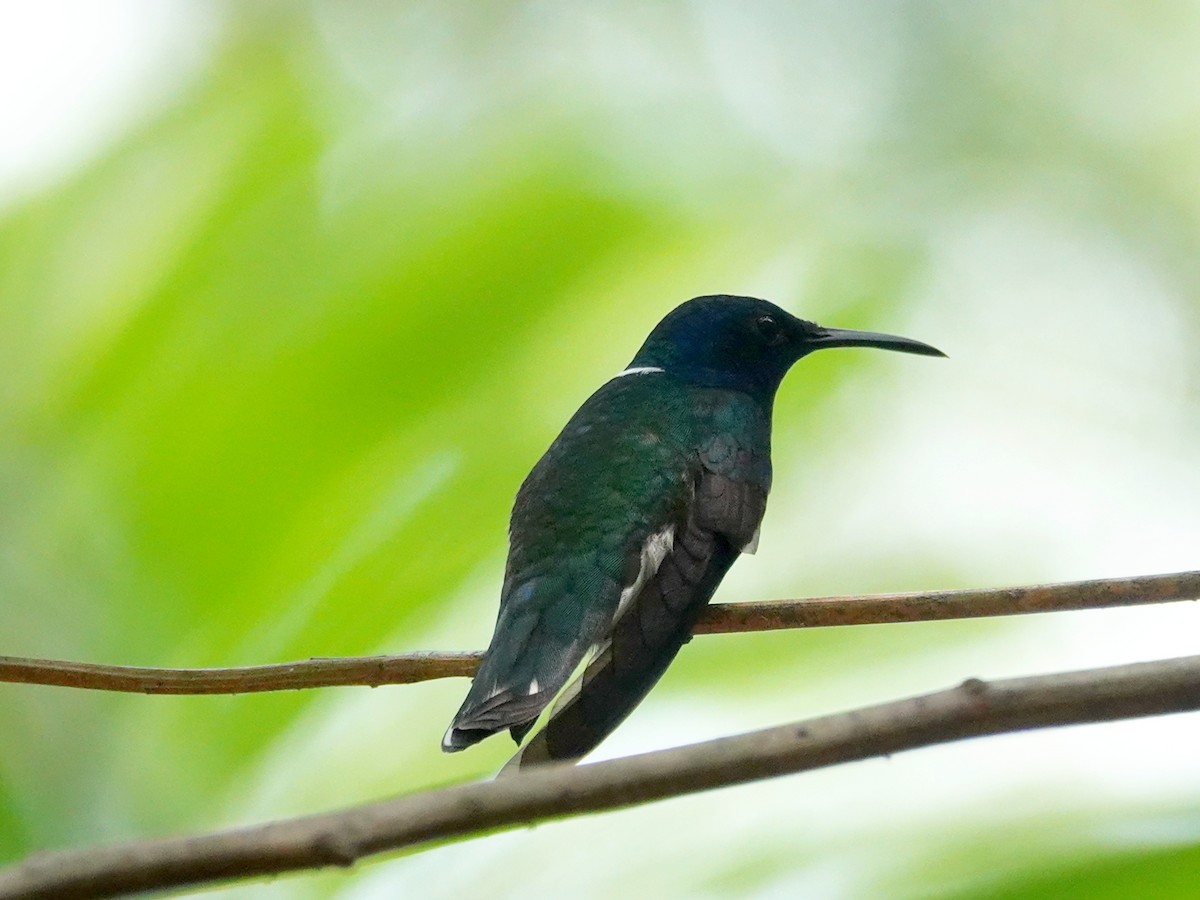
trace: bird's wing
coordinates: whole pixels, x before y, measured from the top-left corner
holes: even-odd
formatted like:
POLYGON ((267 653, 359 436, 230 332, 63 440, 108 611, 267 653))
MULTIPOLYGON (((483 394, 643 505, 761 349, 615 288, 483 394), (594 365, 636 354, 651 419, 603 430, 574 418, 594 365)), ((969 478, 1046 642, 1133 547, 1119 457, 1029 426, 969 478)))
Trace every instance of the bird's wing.
POLYGON ((769 476, 761 477, 762 460, 747 461, 743 454, 728 455, 725 448, 711 443, 702 448, 693 477, 690 501, 667 551, 653 571, 644 569, 613 624, 611 633, 582 675, 567 689, 544 728, 515 756, 506 769, 579 758, 591 751, 620 724, 659 679, 691 634, 697 618, 740 552, 753 552, 765 507, 769 476))
POLYGON ((605 639, 622 604, 658 567, 684 517, 692 488, 691 459, 636 383, 623 379, 602 389, 571 421, 522 485, 513 511, 508 565, 495 632, 469 692, 443 740, 444 750, 460 750, 498 731, 510 728, 518 741, 568 681, 590 650, 605 639))

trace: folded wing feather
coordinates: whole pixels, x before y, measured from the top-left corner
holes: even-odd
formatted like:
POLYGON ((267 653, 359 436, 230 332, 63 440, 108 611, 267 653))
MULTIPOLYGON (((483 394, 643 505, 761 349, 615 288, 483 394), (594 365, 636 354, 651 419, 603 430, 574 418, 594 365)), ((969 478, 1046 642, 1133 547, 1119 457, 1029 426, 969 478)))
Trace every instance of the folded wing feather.
POLYGON ((698 473, 685 520, 672 530, 672 539, 654 567, 645 564, 654 561, 664 544, 643 550, 643 566, 637 578, 628 588, 610 634, 584 672, 564 693, 546 725, 510 762, 506 769, 580 758, 598 745, 626 717, 652 687, 690 637, 695 621, 739 552, 753 549, 766 501, 765 488, 702 468, 698 473))

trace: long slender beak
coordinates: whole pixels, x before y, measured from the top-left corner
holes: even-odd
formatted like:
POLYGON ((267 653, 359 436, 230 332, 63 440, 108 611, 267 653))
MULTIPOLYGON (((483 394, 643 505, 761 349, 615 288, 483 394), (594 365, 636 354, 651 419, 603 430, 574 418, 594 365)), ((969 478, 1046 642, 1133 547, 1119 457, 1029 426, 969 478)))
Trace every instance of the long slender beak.
POLYGON ((819 327, 817 332, 806 342, 812 350, 841 347, 869 347, 935 357, 946 357, 944 353, 928 344, 908 338, 887 334, 843 329, 819 327))

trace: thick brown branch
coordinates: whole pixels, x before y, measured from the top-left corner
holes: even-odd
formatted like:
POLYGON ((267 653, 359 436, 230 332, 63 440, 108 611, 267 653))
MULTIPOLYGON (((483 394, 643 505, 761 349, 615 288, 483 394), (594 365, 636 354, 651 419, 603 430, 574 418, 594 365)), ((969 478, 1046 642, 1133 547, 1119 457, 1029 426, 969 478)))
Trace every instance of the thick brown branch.
MULTIPOLYGON (((1161 575, 986 590, 950 591, 719 604, 709 607, 696 627, 698 634, 745 632, 797 628, 924 621, 1062 611, 1149 604, 1200 598, 1200 571, 1161 575)), ((473 675, 481 654, 475 652, 445 652, 359 658, 321 659, 239 668, 189 669, 146 668, 0 656, 0 682, 20 683, 154 694, 221 694, 289 690, 330 686, 402 684, 440 678, 473 675)))
POLYGON ((0 898, 89 898, 335 865, 346 866, 373 854, 554 818, 611 809, 981 735, 1200 709, 1200 656, 1172 660, 988 683, 973 678, 954 689, 729 738, 593 765, 548 768, 493 781, 446 788, 337 812, 222 832, 92 849, 41 854, 0 872, 0 898))

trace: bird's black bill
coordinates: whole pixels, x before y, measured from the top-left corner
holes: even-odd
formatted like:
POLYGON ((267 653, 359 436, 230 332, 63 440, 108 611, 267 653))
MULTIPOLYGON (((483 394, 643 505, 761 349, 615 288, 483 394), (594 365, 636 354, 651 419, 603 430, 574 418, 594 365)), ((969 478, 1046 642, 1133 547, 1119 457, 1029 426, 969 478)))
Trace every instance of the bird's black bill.
POLYGON ((911 339, 893 335, 862 331, 832 328, 820 328, 818 332, 809 339, 808 344, 813 350, 840 347, 869 347, 928 356, 945 357, 944 353, 928 344, 911 339))

